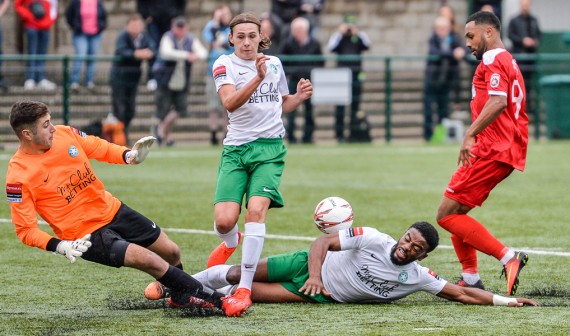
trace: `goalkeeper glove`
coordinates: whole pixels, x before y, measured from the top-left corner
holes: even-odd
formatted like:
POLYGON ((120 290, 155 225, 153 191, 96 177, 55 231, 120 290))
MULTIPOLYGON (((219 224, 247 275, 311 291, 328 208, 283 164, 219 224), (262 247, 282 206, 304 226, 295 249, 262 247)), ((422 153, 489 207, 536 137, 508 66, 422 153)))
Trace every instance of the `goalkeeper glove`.
POLYGON ((76 262, 76 257, 80 257, 83 253, 87 251, 92 244, 90 241, 91 236, 92 235, 88 234, 82 238, 72 241, 63 240, 57 245, 56 252, 65 256, 72 263, 76 262))
POLYGON ((143 162, 146 158, 149 153, 150 149, 156 138, 152 136, 147 136, 140 139, 136 142, 132 148, 126 155, 126 162, 129 164, 138 164, 143 162))

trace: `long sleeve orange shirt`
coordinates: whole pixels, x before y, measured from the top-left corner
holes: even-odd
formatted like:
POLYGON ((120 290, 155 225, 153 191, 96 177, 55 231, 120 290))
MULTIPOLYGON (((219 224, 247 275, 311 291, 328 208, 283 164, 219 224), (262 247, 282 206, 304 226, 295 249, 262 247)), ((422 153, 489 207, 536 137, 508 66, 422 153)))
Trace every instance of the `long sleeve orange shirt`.
POLYGON ((111 222, 122 202, 106 191, 101 180, 96 176, 89 159, 118 164, 125 164, 123 156, 128 148, 116 145, 94 136, 90 136, 70 126, 56 126, 52 147, 45 153, 38 155, 28 155, 19 149, 9 162, 6 178, 6 186, 8 201, 11 206, 12 221, 17 235, 22 242, 28 245, 46 249, 48 242, 54 237, 38 228, 38 214, 48 223, 58 238, 65 240, 75 240, 111 222))

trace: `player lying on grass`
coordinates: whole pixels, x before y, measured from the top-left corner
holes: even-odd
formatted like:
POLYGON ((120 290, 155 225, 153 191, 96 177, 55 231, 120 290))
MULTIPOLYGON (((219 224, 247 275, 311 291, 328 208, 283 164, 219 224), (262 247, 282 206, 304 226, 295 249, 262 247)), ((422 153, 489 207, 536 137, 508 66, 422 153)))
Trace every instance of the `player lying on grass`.
POLYGON ((206 294, 200 282, 182 271, 182 267, 179 247, 151 220, 130 208, 105 190, 104 185, 91 167, 90 159, 117 164, 138 164, 144 161, 154 140, 153 136, 142 138, 131 149, 110 143, 97 137, 88 135, 72 127, 52 124, 49 108, 43 103, 30 101, 13 104, 10 115, 10 123, 19 140, 19 148, 9 163, 6 179, 6 189, 16 233, 22 243, 64 255, 73 263, 78 256, 89 261, 113 267, 132 267, 147 273, 172 290, 169 300, 171 306, 176 307, 192 305, 197 302, 211 306, 211 302, 221 308, 221 293, 206 294), (38 226, 37 213, 48 223, 57 237, 42 231, 38 226))
MULTIPOLYGON (((538 306, 537 302, 528 299, 503 297, 481 289, 462 287, 445 281, 429 269, 418 264, 417 261, 426 258, 429 253, 437 247, 439 240, 438 233, 432 225, 426 222, 416 222, 407 230, 399 241, 370 227, 359 227, 342 230, 337 233, 321 236, 313 242, 309 251, 304 250, 289 254, 272 256, 263 260, 259 263, 255 274, 252 295, 253 302, 273 303, 296 302, 329 303, 388 303, 402 298, 417 291, 425 291, 451 301, 457 301, 465 304, 482 305, 500 305, 517 307, 525 305, 538 306)), ((217 265, 193 276, 207 287, 231 291, 239 281, 241 268, 237 265, 217 265)))

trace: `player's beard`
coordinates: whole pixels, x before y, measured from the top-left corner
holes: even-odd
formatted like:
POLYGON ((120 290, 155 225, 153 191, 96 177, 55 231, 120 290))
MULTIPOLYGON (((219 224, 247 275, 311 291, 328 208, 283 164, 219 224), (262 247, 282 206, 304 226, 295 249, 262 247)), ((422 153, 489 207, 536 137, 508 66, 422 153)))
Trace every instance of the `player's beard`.
POLYGON ((397 242, 392 248, 390 254, 390 258, 393 264, 400 266, 404 266, 414 261, 412 260, 407 260, 401 261, 396 258, 395 255, 396 247, 397 249, 398 245, 397 242))

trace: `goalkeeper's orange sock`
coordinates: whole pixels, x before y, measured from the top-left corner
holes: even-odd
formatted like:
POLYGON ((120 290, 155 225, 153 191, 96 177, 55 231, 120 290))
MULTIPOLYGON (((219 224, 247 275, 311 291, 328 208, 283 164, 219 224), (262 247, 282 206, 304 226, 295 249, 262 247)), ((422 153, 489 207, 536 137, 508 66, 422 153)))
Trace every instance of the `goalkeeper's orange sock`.
MULTIPOLYGON (((445 217, 437 222, 439 225, 454 235, 464 243, 486 254, 494 257, 500 261, 509 249, 496 238, 479 222, 473 218, 465 214, 454 214, 445 217)), ((469 259, 469 253, 473 252, 467 252, 466 258, 469 259)))

